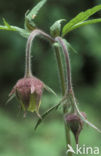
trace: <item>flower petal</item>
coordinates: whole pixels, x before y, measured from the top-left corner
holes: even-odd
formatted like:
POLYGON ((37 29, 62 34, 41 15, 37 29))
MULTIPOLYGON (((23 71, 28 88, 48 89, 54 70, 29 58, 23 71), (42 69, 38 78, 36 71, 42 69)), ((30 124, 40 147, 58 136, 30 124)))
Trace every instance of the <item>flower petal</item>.
POLYGON ((30 95, 29 106, 27 110, 31 112, 37 111, 36 110, 36 99, 34 94, 32 94, 30 95))
POLYGON ((31 89, 31 94, 33 94, 35 90, 35 88, 32 84, 31 89))

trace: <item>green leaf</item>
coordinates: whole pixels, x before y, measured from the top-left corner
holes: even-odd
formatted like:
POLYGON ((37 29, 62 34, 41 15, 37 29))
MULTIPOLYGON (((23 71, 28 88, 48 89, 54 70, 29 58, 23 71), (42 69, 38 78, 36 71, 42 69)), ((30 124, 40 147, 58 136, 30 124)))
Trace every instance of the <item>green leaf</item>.
POLYGON ((14 99, 16 95, 14 94, 12 94, 8 99, 5 104, 7 105, 9 102, 13 100, 13 97, 14 99))
POLYGON ((76 54, 78 53, 71 45, 67 40, 63 39, 65 46, 66 44, 67 50, 77 53, 76 54))
POLYGON ((43 114, 40 119, 39 118, 36 124, 34 129, 36 130, 37 128, 40 124, 47 116, 48 114, 54 110, 57 110, 60 105, 62 104, 62 105, 67 101, 66 97, 62 97, 64 98, 56 105, 52 107, 44 113, 43 114))
POLYGON ((27 13, 25 15, 25 22, 24 26, 25 24, 25 28, 27 31, 31 31, 35 29, 36 27, 36 26, 33 20, 35 18, 39 11, 43 6, 46 2, 46 0, 42 0, 34 7, 33 7, 31 11, 27 11, 27 13))
POLYGON ((25 30, 29 32, 33 31, 36 27, 35 23, 33 22, 35 21, 29 21, 26 17, 25 21, 25 25, 24 23, 25 30))
POLYGON ((50 27, 50 32, 53 37, 60 36, 61 28, 61 22, 66 21, 65 19, 61 19, 57 21, 50 27))
POLYGON ((85 21, 77 24, 72 27, 71 28, 69 32, 80 27, 90 24, 93 24, 101 22, 101 18, 97 19, 94 19, 85 21))
POLYGON ((20 35, 26 38, 28 38, 29 34, 29 32, 28 32, 24 29, 14 26, 8 24, 6 20, 3 18, 3 21, 4 25, 0 25, 0 30, 3 30, 14 31, 18 32, 20 35))
POLYGON ((55 95, 56 96, 57 96, 55 92, 48 86, 44 84, 44 88, 49 92, 55 95))
POLYGON ((20 35, 26 38, 28 38, 28 37, 30 33, 23 29, 15 26, 11 26, 10 24, 10 28, 6 26, 0 25, 0 30, 6 30, 11 31, 15 31, 19 33, 20 33, 20 35))
POLYGON ((38 13, 39 11, 43 6, 46 2, 46 0, 42 0, 33 8, 32 9, 26 16, 26 18, 30 21, 34 19, 38 13))
POLYGON ((63 28, 62 33, 63 37, 65 35, 70 31, 71 27, 72 27, 77 24, 86 20, 92 15, 101 10, 101 5, 98 5, 94 7, 85 11, 80 13, 75 17, 71 20, 70 19, 70 23, 69 21, 63 28))
POLYGON ((73 101, 74 105, 75 108, 78 114, 83 121, 88 125, 99 132, 100 134, 101 132, 101 130, 98 128, 93 124, 86 119, 82 114, 79 109, 75 100, 76 99, 70 99, 73 101))
POLYGON ((3 22, 5 26, 7 26, 10 30, 11 27, 10 26, 4 18, 3 17, 3 22))

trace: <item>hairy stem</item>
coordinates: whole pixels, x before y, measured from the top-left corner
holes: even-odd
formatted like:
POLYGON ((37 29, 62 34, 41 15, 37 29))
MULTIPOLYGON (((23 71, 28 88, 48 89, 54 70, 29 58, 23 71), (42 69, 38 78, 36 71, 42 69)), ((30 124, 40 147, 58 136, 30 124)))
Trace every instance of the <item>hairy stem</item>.
MULTIPOLYGON (((36 29, 32 31, 28 38, 26 48, 26 53, 25 68, 25 77, 29 77, 32 76, 31 65, 31 50, 32 42, 35 37, 39 35, 42 36, 51 42, 52 44, 57 42, 58 40, 58 39, 57 37, 55 41, 51 36, 50 36, 41 30, 37 29, 36 29)), ((54 46, 55 51, 58 65, 60 78, 61 82, 62 91, 63 97, 65 94, 65 79, 64 72, 63 68, 60 54, 60 50, 59 46, 54 46)), ((66 139, 67 144, 71 144, 70 137, 70 133, 68 128, 66 124, 65 123, 66 139)), ((65 114, 67 110, 67 106, 65 104, 63 107, 63 113, 65 114)), ((68 86, 69 90, 71 88, 70 84, 71 80, 69 80, 68 83, 69 87, 68 86)), ((72 152, 71 154, 70 152, 68 156, 72 156, 72 152)), ((67 56, 68 57, 66 53, 66 58, 68 61, 68 59, 67 56)), ((68 66, 70 64, 67 64, 67 68, 68 66)), ((69 79, 69 77, 67 78, 69 79)), ((64 49, 63 50, 64 52, 64 49)), ((68 69, 69 71, 69 68, 68 69)))
POLYGON ((59 46, 55 45, 54 44, 54 48, 56 56, 58 66, 60 79, 61 83, 62 95, 66 94, 65 93, 65 85, 64 72, 62 63, 60 54, 59 50, 60 52, 59 46))
POLYGON ((36 29, 32 31, 29 36, 27 41, 26 48, 26 53, 25 68, 25 77, 29 77, 32 76, 31 65, 31 51, 32 41, 33 41, 35 37, 39 35, 44 37, 44 38, 48 40, 52 43, 56 42, 55 41, 53 38, 41 30, 37 29, 36 29))
MULTIPOLYGON (((62 63, 60 54, 60 50, 59 46, 54 46, 55 51, 58 65, 59 73, 61 82, 62 92, 63 97, 65 94, 65 83, 64 72, 62 63)), ((66 124, 64 120, 65 129, 66 139, 66 148, 68 149, 67 145, 69 145, 67 144, 71 145, 70 133, 69 129, 66 124)), ((67 106, 65 105, 63 105, 63 113, 65 114, 67 110, 67 106)), ((72 156, 72 153, 68 153, 68 156, 72 156)), ((57 37, 56 40, 57 42, 57 37)))
POLYGON ((63 54, 64 52, 66 62, 67 70, 67 93, 70 93, 72 91, 72 87, 71 76, 71 71, 70 64, 69 53, 68 53, 66 45, 65 46, 64 42, 61 37, 57 37, 56 39, 60 44, 62 48, 63 54))

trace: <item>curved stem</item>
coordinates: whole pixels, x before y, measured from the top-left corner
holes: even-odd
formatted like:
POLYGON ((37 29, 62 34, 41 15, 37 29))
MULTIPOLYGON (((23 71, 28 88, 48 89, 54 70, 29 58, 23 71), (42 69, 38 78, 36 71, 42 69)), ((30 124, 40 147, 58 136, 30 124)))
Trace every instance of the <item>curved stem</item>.
POLYGON ((61 37, 56 37, 56 40, 60 43, 64 53, 67 67, 67 84, 68 82, 67 87, 68 85, 67 89, 69 89, 67 91, 68 93, 72 91, 72 87, 71 76, 71 72, 70 63, 69 54, 65 44, 64 43, 61 37))
MULTIPOLYGON (((69 59, 69 55, 66 47, 61 37, 56 37, 55 40, 61 45, 63 53, 64 53, 67 67, 66 70, 67 68, 67 79, 68 83, 67 86, 68 84, 67 89, 67 93, 66 91, 67 94, 71 92, 72 90, 71 74, 70 63, 69 59)), ((65 122, 64 121, 65 127, 66 140, 67 146, 68 144, 71 145, 70 130, 65 122)), ((67 109, 67 105, 64 105, 63 108, 64 115, 66 113, 68 108, 67 109)), ((72 153, 70 152, 69 151, 68 156, 72 156, 72 153)), ((64 86, 65 89, 65 82, 64 80, 62 86, 64 86)), ((65 92, 65 90, 63 93, 64 96, 65 92)), ((59 52, 59 47, 58 50, 59 52)), ((68 150, 68 147, 67 148, 68 150)))
MULTIPOLYGON (((64 97, 65 93, 65 85, 64 72, 61 59, 60 54, 60 50, 59 46, 54 46, 55 52, 56 53, 56 57, 58 65, 60 78, 61 82, 62 90, 62 94, 64 97)), ((67 145, 69 145, 67 144, 71 145, 70 133, 69 129, 66 124, 64 120, 65 129, 66 139, 66 148, 68 149, 67 145)), ((67 110, 67 105, 64 104, 63 107, 63 113, 65 114, 67 110)), ((70 152, 69 151, 68 156, 72 156, 72 153, 70 152)), ((56 41, 58 41, 57 38, 56 41)))
MULTIPOLYGON (((44 37, 52 43, 52 44, 57 42, 59 40, 57 39, 55 40, 50 36, 44 32, 38 29, 34 30, 33 30, 28 38, 26 48, 26 58, 25 62, 26 60, 25 65, 25 77, 29 77, 32 76, 31 65, 31 48, 33 39, 37 36, 40 35, 44 37)), ((60 50, 59 46, 54 46, 57 60, 58 64, 60 79, 61 79, 62 93, 64 97, 65 94, 65 83, 64 72, 63 68, 60 54, 60 50)), ((67 144, 71 144, 70 137, 70 135, 68 127, 67 127, 65 123, 66 138, 66 140, 67 144)), ((64 104, 63 109, 64 115, 67 109, 67 106, 65 105, 64 104)), ((69 156, 72 156, 72 153, 69 153, 69 156)), ((69 83, 70 85, 70 80, 69 83)), ((67 56, 66 57, 67 59, 67 56)))
POLYGON ((72 108, 73 111, 77 113, 77 111, 74 106, 75 98, 74 93, 72 87, 71 73, 71 69, 69 55, 67 48, 62 38, 61 37, 57 37, 56 39, 60 44, 62 48, 63 52, 65 56, 66 63, 67 67, 67 90, 66 94, 67 94, 72 98, 70 98, 72 102, 71 103, 73 107, 72 108))
POLYGON ((37 29, 35 29, 35 30, 31 32, 28 38, 26 46, 26 53, 25 68, 25 77, 29 77, 32 76, 31 65, 31 48, 33 39, 37 36, 40 35, 47 39, 48 40, 52 43, 56 42, 55 41, 53 38, 41 30, 37 29))

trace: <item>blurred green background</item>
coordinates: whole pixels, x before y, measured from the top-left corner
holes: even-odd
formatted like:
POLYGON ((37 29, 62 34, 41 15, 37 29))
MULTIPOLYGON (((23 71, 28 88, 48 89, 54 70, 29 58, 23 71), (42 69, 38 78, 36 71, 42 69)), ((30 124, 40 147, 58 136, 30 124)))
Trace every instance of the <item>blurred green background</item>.
MULTIPOLYGON (((0 31, 0 156, 48 156, 64 156, 66 151, 65 146, 65 134, 62 113, 61 109, 57 112, 51 113, 48 117, 40 126, 36 132, 34 131, 34 127, 36 120, 35 114, 28 114, 26 119, 23 118, 23 114, 21 111, 19 114, 19 107, 18 103, 15 98, 9 105, 5 106, 5 102, 7 99, 9 93, 16 82, 19 79, 24 76, 25 58, 25 52, 26 40, 14 32, 0 31)), ((76 97, 78 101, 80 109, 87 114, 87 118, 97 126, 101 129, 101 24, 96 24, 83 27, 72 32, 65 37, 78 52, 78 54, 71 52, 70 53, 72 72, 73 87, 75 92, 76 97)), ((59 97, 55 97, 49 93, 45 92, 43 97, 40 111, 43 112, 48 108, 58 103, 58 102, 61 97, 61 93, 57 67, 55 58, 51 48, 48 42, 37 39, 34 43, 32 51, 32 60, 33 74, 39 78, 56 91, 59 97)), ((40 12, 36 20, 38 27, 49 33, 49 28, 56 20, 61 19, 67 19, 68 22, 72 18, 78 13, 94 6, 98 4, 101 4, 101 0, 95 0, 91 1, 85 0, 47 0, 47 3, 40 12)), ((18 26, 23 28, 24 22, 24 15, 27 10, 32 8, 39 0, 0 0, 0 22, 2 25, 2 16, 6 19, 9 24, 18 26)), ((100 156, 101 154, 101 134, 100 134, 91 128, 86 125, 80 136, 80 145, 85 144, 86 146, 90 146, 94 147, 98 146, 100 149, 100 156)), ((101 18, 101 12, 91 17, 101 18)), ((72 141, 74 145, 74 139, 72 135, 72 141)))

